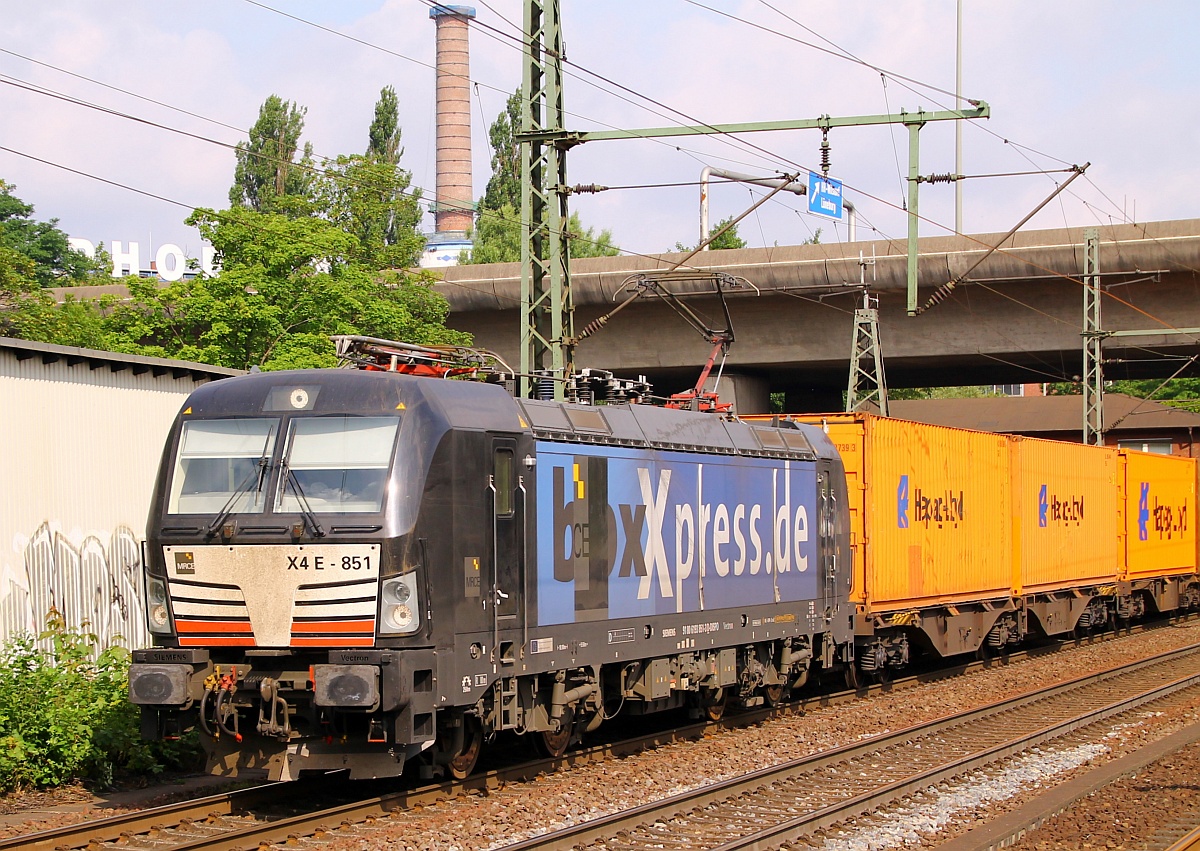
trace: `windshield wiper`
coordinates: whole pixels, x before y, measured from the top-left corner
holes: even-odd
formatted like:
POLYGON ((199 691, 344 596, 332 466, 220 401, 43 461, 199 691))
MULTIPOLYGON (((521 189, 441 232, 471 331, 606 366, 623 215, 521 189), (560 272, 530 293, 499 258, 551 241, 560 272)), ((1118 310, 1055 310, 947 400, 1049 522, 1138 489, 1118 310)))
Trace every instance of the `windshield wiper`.
POLYGON ((269 468, 269 461, 265 454, 260 456, 250 474, 236 487, 227 501, 206 530, 206 538, 214 536, 232 512, 236 501, 250 490, 251 484, 255 484, 255 491, 256 495, 260 493, 269 468))
POLYGON ((234 490, 227 501, 207 529, 205 537, 210 538, 214 536, 232 512, 237 500, 248 491, 251 483, 255 482, 255 491, 256 497, 260 495, 270 467, 268 455, 268 451, 274 431, 273 425, 268 429, 260 455, 250 473, 234 490))
POLYGON ((291 486, 295 492, 302 516, 314 537, 324 537, 326 533, 309 505, 298 478, 289 466, 286 470, 285 482, 291 486))

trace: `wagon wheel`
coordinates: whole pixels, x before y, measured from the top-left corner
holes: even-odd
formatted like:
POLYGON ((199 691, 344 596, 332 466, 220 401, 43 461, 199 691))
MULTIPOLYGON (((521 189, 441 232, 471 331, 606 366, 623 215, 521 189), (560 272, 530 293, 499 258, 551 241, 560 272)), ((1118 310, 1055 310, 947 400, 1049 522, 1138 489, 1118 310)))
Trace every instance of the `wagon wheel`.
POLYGON ((848 689, 857 691, 862 685, 860 673, 855 662, 852 660, 844 664, 845 685, 848 689))
POLYGON ((885 664, 875 669, 872 673, 872 678, 874 682, 880 685, 886 685, 892 682, 893 678, 893 670, 885 664))
POLYGON ((461 750, 451 758, 448 764, 449 773, 456 780, 463 780, 471 774, 475 767, 483 746, 484 736, 482 724, 477 716, 468 715, 463 717, 464 731, 464 738, 461 750))
POLYGON ((762 686, 762 692, 765 702, 768 707, 773 707, 779 704, 783 697, 785 687, 781 684, 762 686))
POLYGON ((560 727, 558 731, 538 731, 533 734, 535 747, 542 756, 551 759, 558 759, 564 755, 571 741, 574 718, 574 713, 571 709, 563 713, 560 727))
POLYGON ((699 705, 707 719, 714 722, 721 720, 725 711, 727 699, 727 694, 724 688, 703 688, 699 696, 699 705))

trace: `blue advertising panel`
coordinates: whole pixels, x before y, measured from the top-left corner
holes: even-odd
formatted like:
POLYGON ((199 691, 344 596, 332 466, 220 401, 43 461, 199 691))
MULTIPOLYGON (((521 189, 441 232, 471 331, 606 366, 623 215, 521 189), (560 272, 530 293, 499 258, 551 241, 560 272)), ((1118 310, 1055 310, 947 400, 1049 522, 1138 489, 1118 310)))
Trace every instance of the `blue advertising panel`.
POLYGON ((840 220, 843 216, 843 187, 841 181, 814 173, 809 171, 808 198, 808 204, 809 212, 840 220))
POLYGON ((729 607, 815 599, 818 568, 815 463, 740 457, 701 456, 677 452, 539 442, 537 469, 537 621, 539 625, 712 610, 729 607))

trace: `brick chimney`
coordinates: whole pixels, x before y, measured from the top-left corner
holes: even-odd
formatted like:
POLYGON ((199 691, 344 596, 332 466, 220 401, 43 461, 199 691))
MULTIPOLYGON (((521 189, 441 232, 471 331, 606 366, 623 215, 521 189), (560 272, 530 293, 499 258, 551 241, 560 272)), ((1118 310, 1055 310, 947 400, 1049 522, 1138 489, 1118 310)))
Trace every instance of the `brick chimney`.
POLYGON ((432 208, 437 234, 462 234, 473 226, 474 217, 471 150, 469 46, 469 21, 477 16, 475 9, 467 6, 435 5, 430 10, 430 17, 436 22, 436 99, 437 111, 435 200, 432 208))

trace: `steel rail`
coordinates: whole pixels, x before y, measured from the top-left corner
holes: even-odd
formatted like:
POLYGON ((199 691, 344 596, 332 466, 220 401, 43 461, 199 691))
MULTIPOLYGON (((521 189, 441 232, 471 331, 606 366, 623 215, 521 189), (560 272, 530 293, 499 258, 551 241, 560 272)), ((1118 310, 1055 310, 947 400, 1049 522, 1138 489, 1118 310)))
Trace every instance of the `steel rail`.
POLYGON ((1169 847, 1166 851, 1200 851, 1200 827, 1197 827, 1169 847))
MULTIPOLYGON (((678 819, 706 807, 756 792, 769 784, 792 778, 959 728, 967 728, 982 721, 1102 683, 1148 668, 1200 655, 1200 644, 1191 646, 974 709, 814 755, 804 757, 564 829, 504 846, 504 851, 581 848, 621 834, 623 847, 636 847, 627 833, 636 826, 678 819)), ((938 766, 796 817, 711 848, 721 851, 745 851, 771 848, 866 812, 949 777, 971 771, 1138 705, 1190 686, 1200 685, 1200 669, 1187 675, 1055 723, 938 766)))
MULTIPOLYGON (((284 786, 291 788, 292 784, 266 783, 255 787, 231 791, 94 820, 85 824, 77 824, 0 840, 0 851, 53 851, 64 847, 73 848, 106 842, 117 842, 128 836, 147 833, 163 824, 176 824, 185 820, 227 816, 277 798, 284 786)), ((305 787, 310 781, 303 781, 305 787)))
MULTIPOLYGON (((574 750, 557 759, 539 759, 504 768, 481 772, 461 781, 448 781, 386 794, 322 812, 323 820, 339 823, 356 818, 376 817, 398 809, 429 804, 464 793, 494 789, 508 783, 525 781, 542 774, 632 754, 698 738, 717 730, 744 727, 857 700, 865 697, 968 674, 973 671, 1068 651, 1082 642, 1070 639, 1052 644, 1014 652, 1003 657, 971 661, 861 688, 800 698, 775 707, 757 708, 732 714, 719 721, 705 721, 574 750)), ((139 811, 0 840, 0 851, 57 851, 61 849, 83 849, 109 842, 129 843, 134 837, 155 833, 155 843, 169 848, 165 832, 191 821, 217 829, 218 823, 284 796, 294 797, 308 788, 319 788, 323 778, 316 777, 292 783, 273 783, 170 804, 139 811)), ((1106 632, 1086 639, 1087 645, 1160 628, 1148 623, 1120 633, 1106 632)), ((277 822, 298 830, 303 819, 317 816, 297 816, 277 822)))

